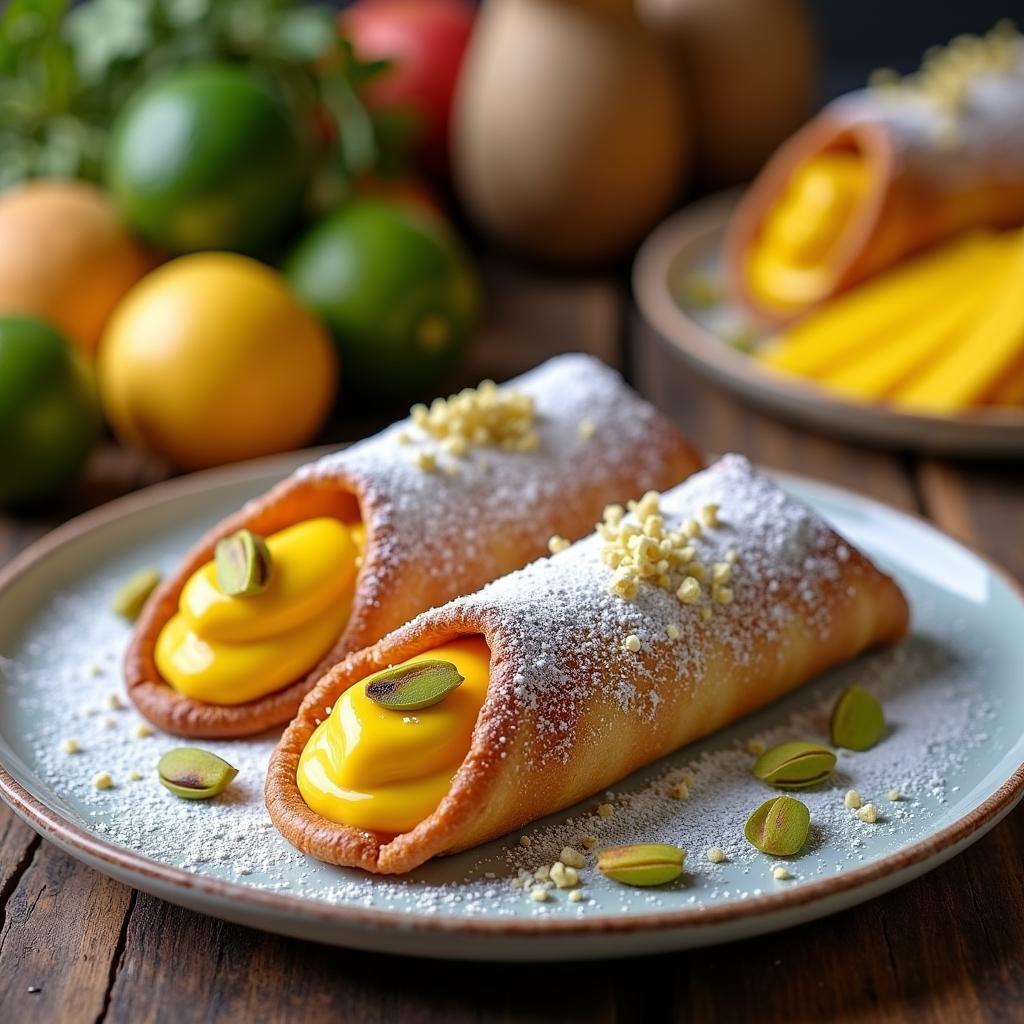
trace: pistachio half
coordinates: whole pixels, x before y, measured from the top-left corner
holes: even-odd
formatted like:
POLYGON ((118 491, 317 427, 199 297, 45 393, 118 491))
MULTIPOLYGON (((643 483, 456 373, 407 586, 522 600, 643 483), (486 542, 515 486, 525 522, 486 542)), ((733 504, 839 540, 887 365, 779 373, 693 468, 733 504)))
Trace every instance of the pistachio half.
POLYGON ((686 851, 669 844, 637 844, 604 849, 599 853, 597 867, 605 876, 624 884, 644 887, 661 885, 676 879, 682 872, 686 851))
POLYGON ((115 613, 132 622, 138 618, 146 602, 161 581, 161 574, 155 569, 147 568, 138 571, 121 585, 113 597, 112 608, 115 613))
POLYGON ((789 856, 799 852, 806 841, 809 830, 810 816, 808 808, 797 799, 786 796, 778 796, 763 803, 750 816, 745 824, 744 833, 748 841, 760 851, 772 856, 789 856))
POLYGON ((830 731, 833 744, 850 750, 863 751, 871 748, 881 740, 885 731, 885 720, 882 706, 875 696, 860 686, 853 686, 841 693, 834 706, 831 718, 830 731))
POLYGON ((777 746, 761 755, 753 766, 752 771, 755 776, 768 784, 785 789, 797 789, 812 786, 828 779, 836 764, 836 755, 829 749, 817 744, 801 741, 792 741, 777 746))
POLYGON ((381 671, 367 680, 365 692, 367 696, 377 704, 393 710, 408 711, 419 710, 435 705, 444 699, 465 680, 454 664, 441 660, 426 660, 381 671))
POLYGON ((243 529, 217 543, 215 550, 215 563, 217 580, 221 590, 226 596, 250 596, 262 592, 268 584, 272 566, 270 553, 263 538, 247 529, 243 529))
POLYGON ((238 774, 238 770, 220 757, 201 748, 182 747, 169 750, 160 758, 157 769, 160 782, 175 795, 188 799, 208 799, 221 793, 238 774))

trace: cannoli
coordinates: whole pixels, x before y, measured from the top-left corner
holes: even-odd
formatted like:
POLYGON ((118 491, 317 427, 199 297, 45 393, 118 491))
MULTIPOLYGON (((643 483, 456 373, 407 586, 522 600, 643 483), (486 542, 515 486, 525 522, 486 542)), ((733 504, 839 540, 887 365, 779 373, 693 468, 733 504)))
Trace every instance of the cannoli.
POLYGON ((897 584, 830 528, 819 515, 792 498, 740 456, 730 455, 662 496, 647 494, 624 517, 621 505, 607 509, 594 535, 449 604, 429 611, 333 668, 310 693, 270 759, 266 802, 274 824, 295 847, 323 861, 383 873, 405 873, 435 856, 471 848, 603 790, 631 772, 785 694, 822 671, 874 645, 898 640, 908 628, 908 606, 897 584))
MULTIPOLYGON (((963 37, 927 57, 919 73, 902 80, 892 74, 878 76, 871 87, 836 99, 777 151, 747 192, 734 215, 725 243, 726 264, 734 291, 753 313, 771 323, 785 323, 919 250, 971 228, 1018 226, 1024 221, 1024 43, 1014 30, 1001 26, 984 38, 963 37)), ((968 258, 948 274, 938 269, 933 281, 936 302, 974 279, 968 258)))
POLYGON ((604 365, 583 355, 562 356, 500 388, 488 383, 414 411, 411 418, 370 439, 309 464, 209 532, 149 601, 136 627, 124 664, 129 695, 140 711, 162 729, 189 737, 242 737, 291 720, 316 678, 345 655, 373 643, 421 611, 467 593, 543 554, 552 535, 573 540, 587 531, 605 503, 677 482, 699 467, 700 458, 676 430, 604 365), (237 574, 239 557, 250 574, 238 587, 220 573, 237 574), (270 574, 257 580, 263 561, 270 574), (223 540, 225 564, 216 553, 223 540))

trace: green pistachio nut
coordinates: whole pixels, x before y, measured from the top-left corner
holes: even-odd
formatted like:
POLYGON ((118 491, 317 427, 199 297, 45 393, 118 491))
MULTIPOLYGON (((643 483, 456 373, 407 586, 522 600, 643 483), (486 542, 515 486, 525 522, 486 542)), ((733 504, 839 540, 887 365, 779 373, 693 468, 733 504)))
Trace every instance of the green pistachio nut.
POLYGON ((158 774, 160 782, 175 795, 188 799, 209 799, 221 793, 238 774, 238 770, 216 755, 200 748, 180 747, 166 752, 158 763, 158 774))
POLYGON ((221 590, 226 596, 252 596, 265 590, 269 582, 272 566, 271 556, 264 539, 248 530, 244 529, 217 542, 215 550, 215 563, 217 580, 221 590))
POLYGON ((753 766, 752 771, 755 776, 768 784, 784 789, 799 789, 819 784, 829 778, 835 766, 836 756, 832 751, 818 744, 801 741, 794 741, 779 745, 761 755, 753 766))
POLYGON ((744 833, 748 841, 760 851, 771 856, 792 856, 803 848, 809 832, 810 816, 808 808, 800 800, 787 796, 779 796, 766 801, 753 812, 745 824, 744 833))
POLYGON ((853 686, 843 692, 837 699, 832 712, 830 727, 831 738, 834 745, 854 751, 863 751, 871 748, 881 740, 885 731, 885 720, 882 706, 876 697, 860 686, 853 686))
POLYGON ((641 887, 658 886, 674 880, 682 873, 686 852, 676 846, 665 844, 637 844, 604 849, 600 852, 597 863, 598 870, 611 879, 624 884, 641 887))
POLYGON ((441 660, 426 660, 385 670, 370 677, 366 683, 366 695, 377 704, 395 711, 416 711, 432 706, 443 700, 465 680, 454 664, 441 660))

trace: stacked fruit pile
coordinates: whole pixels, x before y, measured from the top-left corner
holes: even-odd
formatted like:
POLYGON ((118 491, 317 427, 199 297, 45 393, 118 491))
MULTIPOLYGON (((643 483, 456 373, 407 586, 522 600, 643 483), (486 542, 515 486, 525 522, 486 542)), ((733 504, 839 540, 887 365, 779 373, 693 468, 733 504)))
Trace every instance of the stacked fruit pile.
POLYGON ((477 279, 428 179, 444 184, 448 108, 474 9, 460 0, 361 0, 339 20, 331 10, 279 0, 89 0, 65 12, 60 4, 13 0, 0 19, 0 263, 0 505, 20 505, 43 499, 74 478, 107 421, 118 437, 187 469, 288 449, 311 440, 335 407, 337 396, 403 398, 429 392, 456 363, 474 328, 478 307, 477 279))

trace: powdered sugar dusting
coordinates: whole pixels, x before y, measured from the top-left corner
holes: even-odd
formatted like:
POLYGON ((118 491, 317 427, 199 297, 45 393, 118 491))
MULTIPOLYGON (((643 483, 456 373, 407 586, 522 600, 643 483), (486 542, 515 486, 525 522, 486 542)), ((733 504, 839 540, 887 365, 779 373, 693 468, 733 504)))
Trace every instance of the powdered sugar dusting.
POLYGON ((386 573, 360 579, 360 600, 374 606, 382 599, 389 579, 398 577, 407 566, 441 580, 452 578, 455 564, 489 564, 496 523, 510 535, 529 536, 539 552, 548 538, 532 539, 538 522, 548 522, 551 514, 537 515, 563 500, 567 480, 619 480, 621 465, 629 463, 641 488, 662 477, 665 448, 653 440, 658 413, 623 383, 618 374, 593 357, 571 353, 553 359, 503 386, 532 396, 539 445, 536 451, 518 452, 476 444, 461 458, 446 453, 441 445, 406 419, 375 436, 299 469, 298 478, 329 476, 342 469, 363 482, 374 509, 368 527, 386 573), (415 464, 416 451, 427 451, 436 458, 437 468, 429 473, 415 464), (594 434, 581 437, 580 423, 594 422, 594 434))
POLYGON ((527 753, 533 763, 568 762, 574 746, 574 722, 587 712, 589 730, 615 729, 615 716, 594 716, 590 695, 610 692, 619 708, 650 722, 671 688, 697 686, 704 674, 711 640, 724 644, 733 663, 749 664, 759 643, 780 640, 795 617, 824 636, 834 616, 846 613, 849 604, 841 593, 831 602, 820 601, 822 582, 837 579, 837 547, 850 554, 825 521, 807 506, 791 498, 741 456, 730 455, 663 495, 661 505, 667 529, 677 529, 711 503, 720 506, 720 521, 692 540, 698 560, 709 568, 732 552, 738 557, 731 583, 733 598, 730 604, 681 604, 675 594, 644 581, 635 600, 627 601, 608 591, 613 572, 600 560, 600 539, 593 535, 559 554, 497 580, 476 594, 458 599, 453 606, 478 611, 485 620, 489 611, 499 613, 505 650, 518 667, 508 731, 515 730, 516 710, 545 708, 536 721, 536 744, 527 753), (640 649, 675 671, 640 687, 635 680, 637 654, 623 644, 630 635, 639 638, 640 649), (710 620, 701 615, 702 609, 710 609, 710 620))
MULTIPOLYGON (((180 801, 158 785, 154 771, 159 755, 182 741, 163 735, 136 739, 131 728, 141 720, 133 710, 109 708, 108 696, 120 690, 119 662, 129 631, 107 610, 121 571, 135 564, 173 565, 196 525, 187 523, 168 548, 166 539, 122 530, 124 564, 68 568, 53 598, 15 596, 25 605, 43 601, 15 631, 16 614, 0 600, 0 713, 5 738, 21 761, 10 766, 34 788, 42 785, 67 816, 98 836, 195 876, 232 880, 241 901, 251 889, 282 891, 302 900, 380 909, 401 916, 572 918, 718 906, 853 870, 934 833, 975 807, 1004 778, 999 767, 1023 730, 1013 634, 1024 632, 1024 616, 1015 604, 1016 627, 993 602, 1008 601, 994 580, 987 601, 934 586, 914 570, 915 559, 930 555, 927 546, 910 547, 895 568, 915 607, 914 636, 899 647, 864 657, 821 678, 787 698, 615 785, 614 790, 529 828, 530 849, 518 845, 518 834, 456 857, 440 859, 402 879, 377 878, 316 863, 299 853, 272 828, 263 805, 261 784, 275 737, 203 743, 241 769, 225 794, 211 802, 180 801), (742 824, 752 809, 775 792, 752 778, 746 740, 825 739, 827 714, 836 693, 854 681, 866 686, 884 702, 890 731, 880 745, 865 753, 840 752, 837 773, 827 785, 797 794, 811 809, 813 833, 806 853, 787 862, 793 881, 772 879, 773 860, 754 851, 742 838, 742 824), (580 849, 583 836, 594 836, 598 846, 633 841, 677 843, 689 851, 686 874, 677 882, 655 891, 633 890, 607 881, 594 870, 596 847, 580 871, 585 900, 572 904, 562 890, 540 905, 509 883, 519 870, 553 862, 565 844, 580 849), (861 823, 842 802, 849 787, 880 808, 878 824, 861 823), (115 778, 112 790, 94 790, 90 778, 104 769, 115 778), (668 796, 673 784, 692 774, 686 801, 668 796), (710 845, 725 849, 727 861, 713 865, 704 855, 710 845), (82 752, 65 755, 59 741, 76 737, 82 752), (615 810, 608 819, 597 815, 596 806, 607 799, 615 810), (890 804, 885 794, 896 787, 906 798, 890 804), (132 768, 144 775, 137 783, 127 780, 132 768)), ((830 507, 844 533, 871 552, 871 534, 888 526, 884 519, 830 507)), ((814 557, 817 515, 791 533, 801 538, 786 557, 814 557)), ((620 698, 643 708, 644 696, 626 688, 620 698)), ((609 623, 620 629, 619 613, 608 594, 609 623)), ((722 520, 729 523, 730 502, 722 501, 722 520)), ((753 567, 739 562, 737 580, 753 567)), ((527 692, 540 684, 523 676, 527 692)), ((205 511, 211 519, 231 509, 205 511)), ((712 488, 713 476, 695 486, 712 488)))

